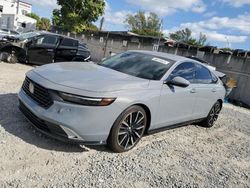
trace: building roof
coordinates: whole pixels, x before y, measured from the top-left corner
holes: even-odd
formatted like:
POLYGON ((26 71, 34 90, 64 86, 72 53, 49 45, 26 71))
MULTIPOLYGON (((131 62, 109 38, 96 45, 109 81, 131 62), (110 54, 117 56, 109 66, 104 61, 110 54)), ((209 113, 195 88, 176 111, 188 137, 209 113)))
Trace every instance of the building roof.
POLYGON ((19 3, 22 3, 27 4, 31 6, 33 5, 30 3, 28 3, 23 1, 19 1, 19 3))
POLYGON ((140 38, 146 38, 155 39, 159 39, 159 37, 162 39, 160 40, 165 40, 165 38, 159 36, 160 37, 155 36, 149 36, 141 35, 128 31, 99 31, 99 33, 104 33, 109 34, 107 33, 111 34, 125 36, 130 37, 134 36, 140 38))

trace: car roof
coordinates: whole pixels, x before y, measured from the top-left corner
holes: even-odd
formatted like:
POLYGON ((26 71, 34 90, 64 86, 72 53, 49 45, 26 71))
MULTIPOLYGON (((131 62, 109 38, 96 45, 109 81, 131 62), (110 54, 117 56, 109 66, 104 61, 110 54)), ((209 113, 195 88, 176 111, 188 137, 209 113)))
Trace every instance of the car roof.
POLYGON ((161 52, 152 51, 138 50, 132 50, 129 52, 134 52, 147 54, 150 55, 164 58, 178 62, 179 61, 190 61, 190 59, 188 58, 177 55, 167 53, 161 52))
POLYGON ((172 54, 161 52, 150 51, 140 50, 130 50, 130 52, 134 52, 146 54, 150 55, 164 58, 174 61, 178 62, 181 61, 187 61, 203 65, 205 67, 211 71, 212 71, 212 72, 216 70, 216 68, 208 64, 202 62, 198 60, 200 58, 194 59, 190 58, 172 54))
POLYGON ((40 35, 47 34, 57 36, 58 36, 69 39, 76 40, 77 40, 77 39, 63 35, 50 32, 46 31, 38 31, 38 33, 42 34, 40 35))

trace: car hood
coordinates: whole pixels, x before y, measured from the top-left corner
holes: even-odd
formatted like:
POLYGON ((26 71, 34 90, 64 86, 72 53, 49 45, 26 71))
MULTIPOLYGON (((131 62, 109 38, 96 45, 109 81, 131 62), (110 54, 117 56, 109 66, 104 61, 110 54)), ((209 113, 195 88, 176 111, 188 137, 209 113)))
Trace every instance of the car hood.
POLYGON ((68 62, 64 63, 56 63, 42 66, 37 68, 33 70, 37 74, 53 83, 72 88, 95 92, 111 92, 124 90, 135 89, 144 89, 148 88, 149 80, 147 80, 128 75, 114 70, 97 65, 91 62, 68 62))

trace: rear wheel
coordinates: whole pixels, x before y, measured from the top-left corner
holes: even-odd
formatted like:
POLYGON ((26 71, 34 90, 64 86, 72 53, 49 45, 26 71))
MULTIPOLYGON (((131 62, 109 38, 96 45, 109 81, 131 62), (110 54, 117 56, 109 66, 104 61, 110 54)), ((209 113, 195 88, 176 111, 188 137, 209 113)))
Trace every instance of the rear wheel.
POLYGON ((200 123, 201 126, 209 128, 212 127, 218 118, 219 114, 221 110, 221 105, 219 101, 217 101, 210 111, 206 119, 200 123))
POLYGON ((118 152, 125 152, 129 150, 130 150, 136 146, 142 137, 146 128, 147 122, 147 118, 145 110, 142 107, 138 106, 131 106, 131 107, 127 109, 118 117, 113 126, 110 133, 108 140, 108 145, 113 151, 118 152))

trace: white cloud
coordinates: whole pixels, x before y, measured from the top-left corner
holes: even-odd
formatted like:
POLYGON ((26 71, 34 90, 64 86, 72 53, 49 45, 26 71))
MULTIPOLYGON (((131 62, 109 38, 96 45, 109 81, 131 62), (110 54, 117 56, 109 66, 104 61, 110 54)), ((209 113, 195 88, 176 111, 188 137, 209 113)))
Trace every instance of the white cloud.
POLYGON ((207 32, 209 31, 204 31, 204 32, 209 40, 219 42, 226 42, 227 40, 231 43, 242 43, 247 42, 245 41, 249 38, 246 36, 242 36, 232 35, 228 35, 216 32, 217 31, 207 32))
POLYGON ((166 33, 169 33, 174 32, 178 30, 186 28, 190 28, 193 32, 193 37, 198 37, 200 33, 201 32, 207 35, 208 41, 225 42, 227 42, 227 40, 231 43, 244 43, 249 38, 250 34, 250 14, 245 14, 243 15, 239 15, 239 16, 235 18, 221 17, 214 17, 210 19, 204 21, 183 23, 178 27, 171 28, 170 30, 165 30, 166 33))
POLYGON ((202 0, 157 0, 157 2, 154 0, 126 0, 131 4, 136 5, 140 7, 142 9, 148 11, 152 11, 163 16, 166 15, 172 14, 177 11, 179 10, 186 11, 192 11, 197 13, 201 13, 205 11, 206 10, 206 6, 202 0))
POLYGON ((204 1, 198 1, 193 7, 191 10, 196 13, 202 13, 206 11, 206 5, 202 2, 204 1))
POLYGON ((250 5, 250 0, 221 0, 226 3, 227 3, 232 6, 235 7, 240 7, 246 5, 250 5))
POLYGON ((109 22, 108 23, 121 25, 124 24, 124 21, 127 15, 127 14, 131 14, 131 12, 129 11, 124 10, 120 11, 113 12, 111 8, 107 2, 106 3, 105 10, 104 19, 105 17, 105 22, 109 22))
POLYGON ((250 14, 246 14, 242 15, 239 15, 239 16, 235 18, 223 17, 212 17, 211 19, 203 21, 191 23, 192 22, 183 24, 180 26, 186 27, 190 27, 195 29, 200 28, 206 29, 213 30, 227 29, 227 31, 236 31, 241 33, 244 34, 250 35, 250 14))
MULTIPOLYGON (((104 22, 103 29, 106 30, 125 30, 125 27, 124 22, 126 18, 127 14, 134 14, 130 11, 125 10, 119 11, 113 11, 109 4, 105 1, 106 6, 105 7, 104 15, 101 17, 104 17, 105 21, 104 22)), ((95 23, 98 27, 100 24, 100 17, 99 20, 95 23)))
POLYGON ((214 11, 211 12, 207 12, 202 15, 205 17, 212 17, 216 15, 218 13, 214 11))

